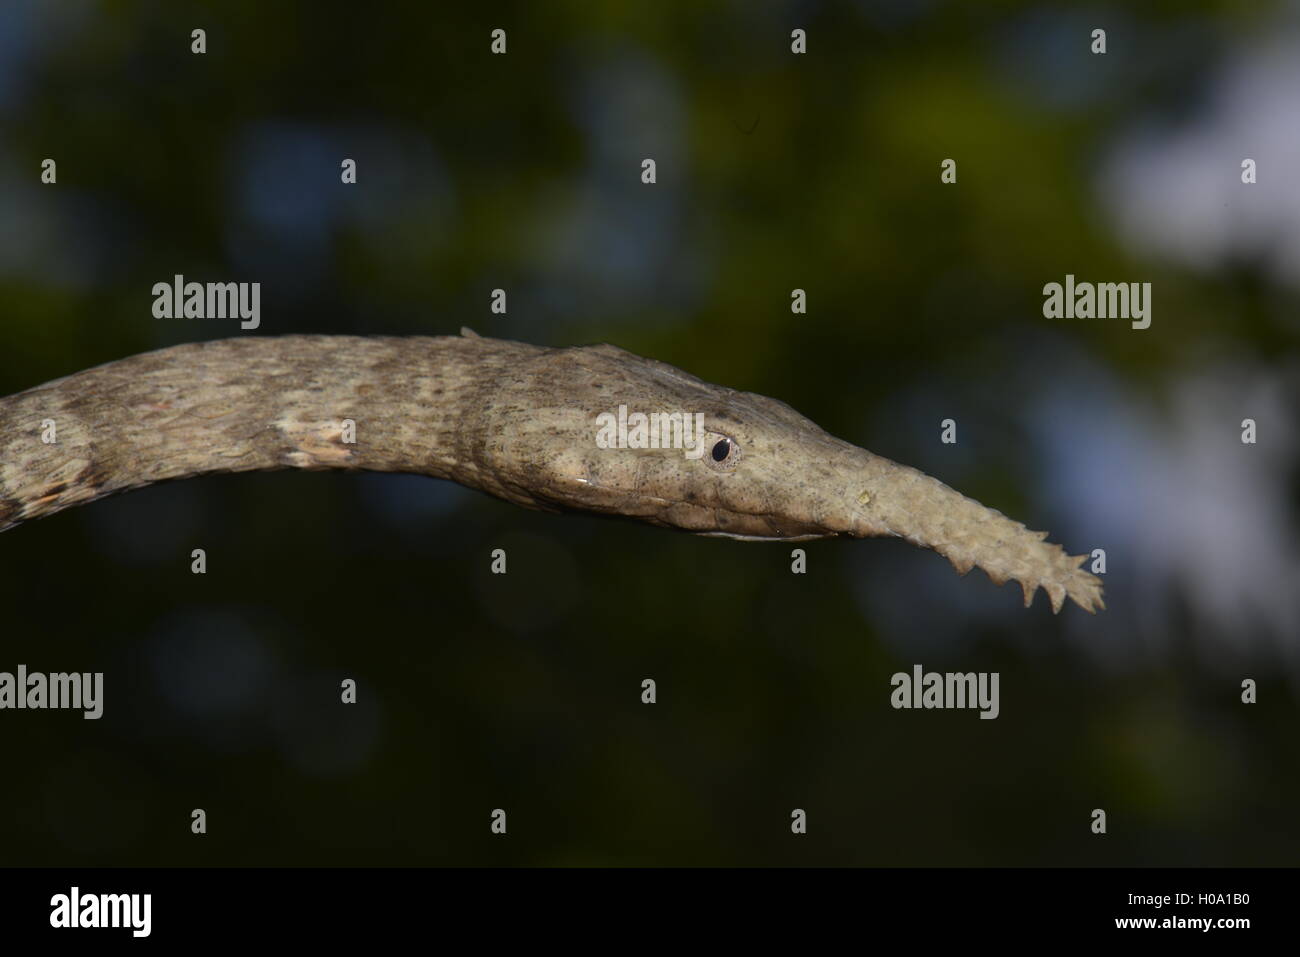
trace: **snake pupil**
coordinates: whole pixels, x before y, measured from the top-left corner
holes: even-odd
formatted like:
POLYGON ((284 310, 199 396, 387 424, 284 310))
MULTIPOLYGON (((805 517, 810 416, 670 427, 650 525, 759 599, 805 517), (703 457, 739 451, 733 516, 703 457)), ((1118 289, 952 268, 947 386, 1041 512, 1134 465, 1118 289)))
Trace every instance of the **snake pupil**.
POLYGON ((729 440, 723 439, 717 442, 713 447, 711 453, 713 460, 720 463, 726 459, 730 450, 730 444, 729 440))

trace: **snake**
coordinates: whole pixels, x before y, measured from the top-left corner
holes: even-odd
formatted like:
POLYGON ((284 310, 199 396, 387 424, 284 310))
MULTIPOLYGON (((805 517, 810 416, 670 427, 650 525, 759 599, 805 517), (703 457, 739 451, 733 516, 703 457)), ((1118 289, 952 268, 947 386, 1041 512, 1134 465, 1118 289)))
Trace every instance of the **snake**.
POLYGON ((130 489, 194 476, 294 468, 413 473, 455 482, 525 508, 620 517, 691 533, 750 541, 794 542, 835 537, 896 537, 940 553, 963 575, 977 566, 996 584, 1017 581, 1028 608, 1040 586, 1058 613, 1066 597, 1090 613, 1104 606, 1101 580, 1041 531, 1033 531, 926 474, 834 437, 778 399, 711 384, 679 369, 608 344, 553 348, 481 336, 464 328, 458 336, 375 336, 319 335, 245 336, 180 344, 112 361, 0 399, 0 531, 130 489), (597 425, 622 408, 699 423, 691 449, 662 442, 599 442, 597 425))

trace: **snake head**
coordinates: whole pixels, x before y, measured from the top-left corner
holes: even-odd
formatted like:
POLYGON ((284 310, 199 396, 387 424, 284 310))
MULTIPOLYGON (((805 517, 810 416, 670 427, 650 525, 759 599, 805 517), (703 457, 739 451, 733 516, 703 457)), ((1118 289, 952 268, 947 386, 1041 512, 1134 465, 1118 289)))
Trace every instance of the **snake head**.
POLYGON ((483 410, 484 466, 501 484, 495 492, 527 506, 614 514, 704 535, 784 541, 852 534, 860 516, 842 500, 846 478, 841 469, 856 465, 850 454, 863 451, 832 437, 782 401, 709 384, 672 366, 606 345, 548 351, 530 361, 511 389, 489 396, 483 410))
POLYGON ((1088 611, 1102 606, 1100 580, 1077 566, 1083 560, 1046 541, 1046 533, 1032 531, 925 474, 838 439, 780 400, 709 384, 674 367, 608 346, 547 350, 530 361, 511 389, 490 396, 484 407, 487 442, 484 464, 500 484, 495 493, 531 507, 580 510, 621 516, 704 535, 750 540, 796 541, 836 536, 896 536, 942 553, 962 573, 979 566, 996 582, 1020 581, 1028 605, 1039 587, 1046 589, 1056 611, 1068 595, 1088 611))

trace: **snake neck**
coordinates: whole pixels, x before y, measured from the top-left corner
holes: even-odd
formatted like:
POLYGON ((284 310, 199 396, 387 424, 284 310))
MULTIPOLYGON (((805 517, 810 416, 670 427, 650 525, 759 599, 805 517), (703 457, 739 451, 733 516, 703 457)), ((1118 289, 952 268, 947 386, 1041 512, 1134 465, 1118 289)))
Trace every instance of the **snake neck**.
POLYGON ((238 338, 180 345, 113 362, 0 399, 0 530, 108 495, 162 481, 206 474, 288 468, 414 471, 483 488, 480 413, 505 373, 544 349, 526 344, 474 337, 406 337, 288 336, 238 338))

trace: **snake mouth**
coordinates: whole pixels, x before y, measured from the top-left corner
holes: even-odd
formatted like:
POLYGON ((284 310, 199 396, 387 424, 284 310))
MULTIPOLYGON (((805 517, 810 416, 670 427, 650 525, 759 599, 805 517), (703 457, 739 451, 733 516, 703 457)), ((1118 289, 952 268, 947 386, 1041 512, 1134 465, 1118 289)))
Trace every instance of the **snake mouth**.
POLYGON ((666 514, 661 514, 661 518, 666 518, 675 526, 701 535, 747 541, 771 541, 775 542, 804 541, 833 537, 842 533, 823 524, 765 513, 741 511, 722 508, 705 508, 699 510, 708 514, 707 524, 693 522, 695 516, 687 514, 686 503, 679 503, 666 514))
POLYGON ((698 532, 701 537, 715 537, 743 541, 792 542, 809 541, 831 537, 832 533, 821 532, 805 534, 774 536, 766 535, 750 535, 727 532, 698 532))
POLYGON ((603 486, 589 479, 583 479, 567 490, 567 494, 542 496, 544 503, 560 510, 579 510, 639 520, 704 536, 750 541, 803 541, 852 534, 850 526, 834 527, 823 522, 708 502, 690 498, 669 497, 643 492, 636 494, 634 503, 628 493, 603 486))

